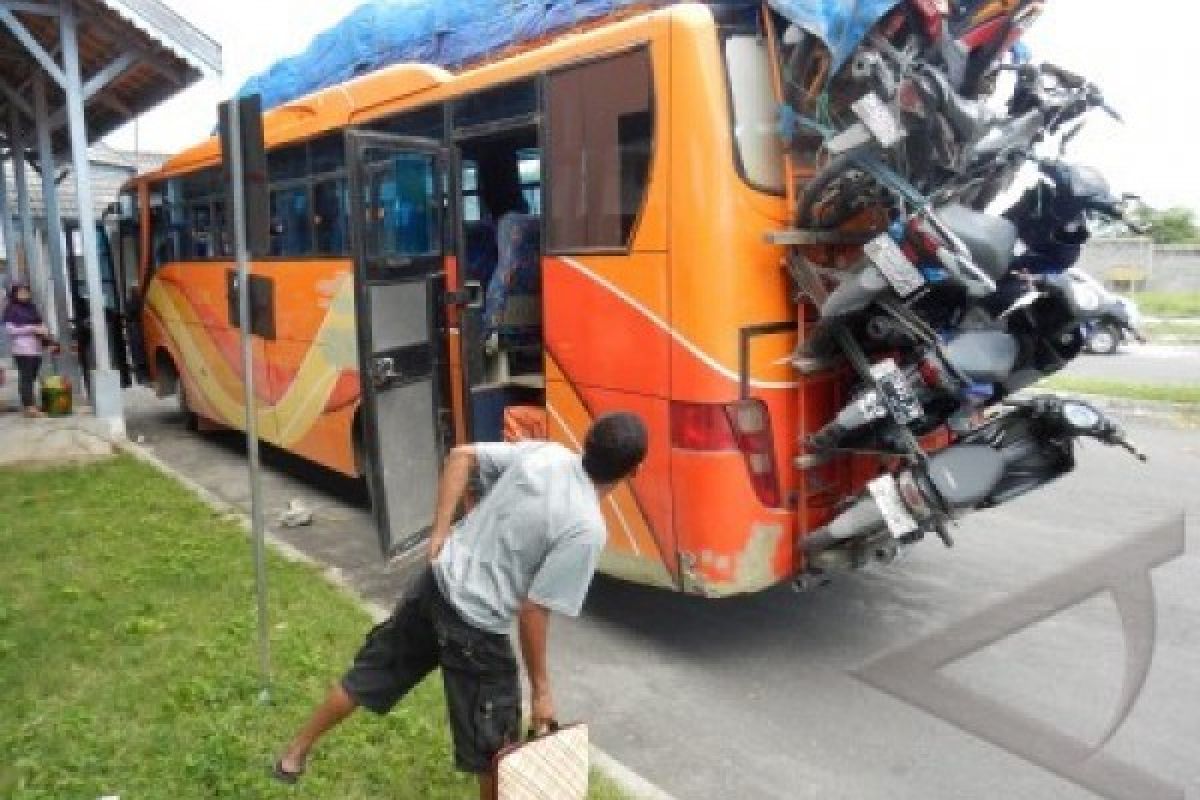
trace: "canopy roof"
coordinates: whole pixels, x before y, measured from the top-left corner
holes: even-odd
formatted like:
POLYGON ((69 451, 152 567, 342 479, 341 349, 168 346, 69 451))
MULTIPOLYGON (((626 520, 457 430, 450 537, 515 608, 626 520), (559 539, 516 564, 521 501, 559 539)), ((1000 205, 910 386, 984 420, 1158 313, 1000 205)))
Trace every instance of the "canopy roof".
MULTIPOLYGON (((85 112, 89 143, 99 139, 202 78, 206 74, 220 74, 222 49, 216 42, 157 0, 74 0, 80 67, 86 104, 85 112)), ((35 113, 33 87, 37 72, 44 75, 55 152, 63 153, 67 145, 61 60, 62 48, 61 1, 23 2, 0 0, 0 115, 0 131, 7 127, 9 110, 15 107, 29 131, 35 113)))

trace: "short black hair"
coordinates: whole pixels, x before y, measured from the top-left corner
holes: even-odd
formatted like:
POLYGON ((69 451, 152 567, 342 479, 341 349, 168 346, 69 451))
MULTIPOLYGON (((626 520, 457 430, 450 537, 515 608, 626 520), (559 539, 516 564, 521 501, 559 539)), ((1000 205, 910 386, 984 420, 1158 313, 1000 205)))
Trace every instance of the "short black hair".
POLYGON ((588 431, 583 448, 583 467, 592 481, 598 484, 609 484, 618 482, 629 476, 644 460, 648 447, 648 436, 646 428, 640 417, 628 412, 617 412, 604 415, 597 419, 588 431))

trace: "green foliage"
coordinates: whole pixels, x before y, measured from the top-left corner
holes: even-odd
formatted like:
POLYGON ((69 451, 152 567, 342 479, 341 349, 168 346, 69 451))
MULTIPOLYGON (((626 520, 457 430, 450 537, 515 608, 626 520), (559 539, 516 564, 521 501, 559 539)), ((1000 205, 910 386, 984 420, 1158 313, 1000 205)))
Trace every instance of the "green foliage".
POLYGON ((210 511, 180 487, 138 462, 124 459, 98 466, 43 472, 0 471, 0 551, 0 695, 5 701, 0 731, 0 797, 16 800, 55 800, 116 795, 129 798, 466 798, 475 796, 474 780, 453 770, 439 678, 432 676, 388 717, 357 714, 321 745, 300 785, 289 789, 268 779, 267 768, 284 743, 350 659, 370 622, 357 605, 323 582, 312 569, 271 556, 272 645, 276 675, 273 704, 260 706, 255 649, 254 586, 246 537, 239 528, 210 511))
POLYGON ((1150 227, 1149 234, 1156 244, 1180 244, 1200 242, 1200 229, 1197 225, 1195 212, 1191 209, 1180 207, 1174 207, 1163 210, 1159 210, 1143 205, 1133 213, 1139 223, 1150 227))

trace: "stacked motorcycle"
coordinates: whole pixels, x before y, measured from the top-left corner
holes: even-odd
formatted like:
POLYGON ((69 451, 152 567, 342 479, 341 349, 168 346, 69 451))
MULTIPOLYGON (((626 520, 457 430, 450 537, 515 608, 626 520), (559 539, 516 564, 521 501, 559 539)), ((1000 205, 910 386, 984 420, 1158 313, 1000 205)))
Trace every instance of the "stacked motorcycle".
POLYGON ((854 453, 878 455, 890 468, 845 502, 826 526, 804 537, 802 587, 822 582, 832 573, 887 562, 932 533, 951 546, 950 523, 968 511, 998 505, 1047 484, 1073 469, 1076 440, 1087 437, 1137 453, 1118 426, 1092 405, 1076 400, 1021 392, 1066 366, 1084 347, 1086 326, 1111 312, 1092 285, 1071 272, 1098 219, 1139 228, 1129 217, 1133 195, 1115 196, 1100 172, 1065 160, 1066 149, 1093 110, 1118 118, 1094 83, 1059 66, 1029 63, 1019 41, 1043 6, 1034 0, 947 3, 934 0, 875 1, 861 40, 840 58, 800 19, 781 34, 785 108, 780 126, 795 152, 818 153, 812 174, 796 194, 796 244, 789 252, 788 267, 798 298, 817 319, 797 363, 849 362, 854 377, 847 405, 803 443, 807 456, 819 459, 854 453), (1037 174, 1035 183, 1005 210, 993 209, 1025 169, 1037 174), (847 263, 828 264, 829 244, 857 238, 867 243, 847 263), (950 443, 932 454, 921 443, 937 431, 950 443), (1058 139, 1053 157, 1039 154, 1058 139))

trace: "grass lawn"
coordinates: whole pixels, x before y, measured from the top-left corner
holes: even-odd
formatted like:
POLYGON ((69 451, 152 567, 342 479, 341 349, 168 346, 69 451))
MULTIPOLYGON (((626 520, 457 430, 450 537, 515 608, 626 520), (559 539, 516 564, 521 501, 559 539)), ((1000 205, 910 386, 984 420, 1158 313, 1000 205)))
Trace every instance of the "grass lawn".
POLYGON ((1200 292, 1144 292, 1133 295, 1140 311, 1143 315, 1166 317, 1200 317, 1200 292))
POLYGON ((1049 390, 1090 394, 1129 399, 1188 404, 1200 404, 1200 386, 1184 384, 1148 384, 1114 380, 1056 376, 1041 381, 1038 386, 1049 390))
MULTIPOLYGON (((348 662, 369 624, 367 615, 308 568, 271 557, 271 592, 276 689, 273 706, 258 705, 253 579, 248 539, 235 524, 221 519, 181 487, 129 458, 97 466, 42 472, 0 471, 0 666, 3 719, 0 723, 0 798, 93 800, 105 795, 156 800, 183 798, 468 798, 476 796, 474 780, 453 771, 439 679, 435 674, 387 718, 359 713, 321 745, 300 785, 292 789, 270 781, 265 771, 279 747, 348 662)), ((619 798, 611 787, 596 787, 593 798, 619 798)))

